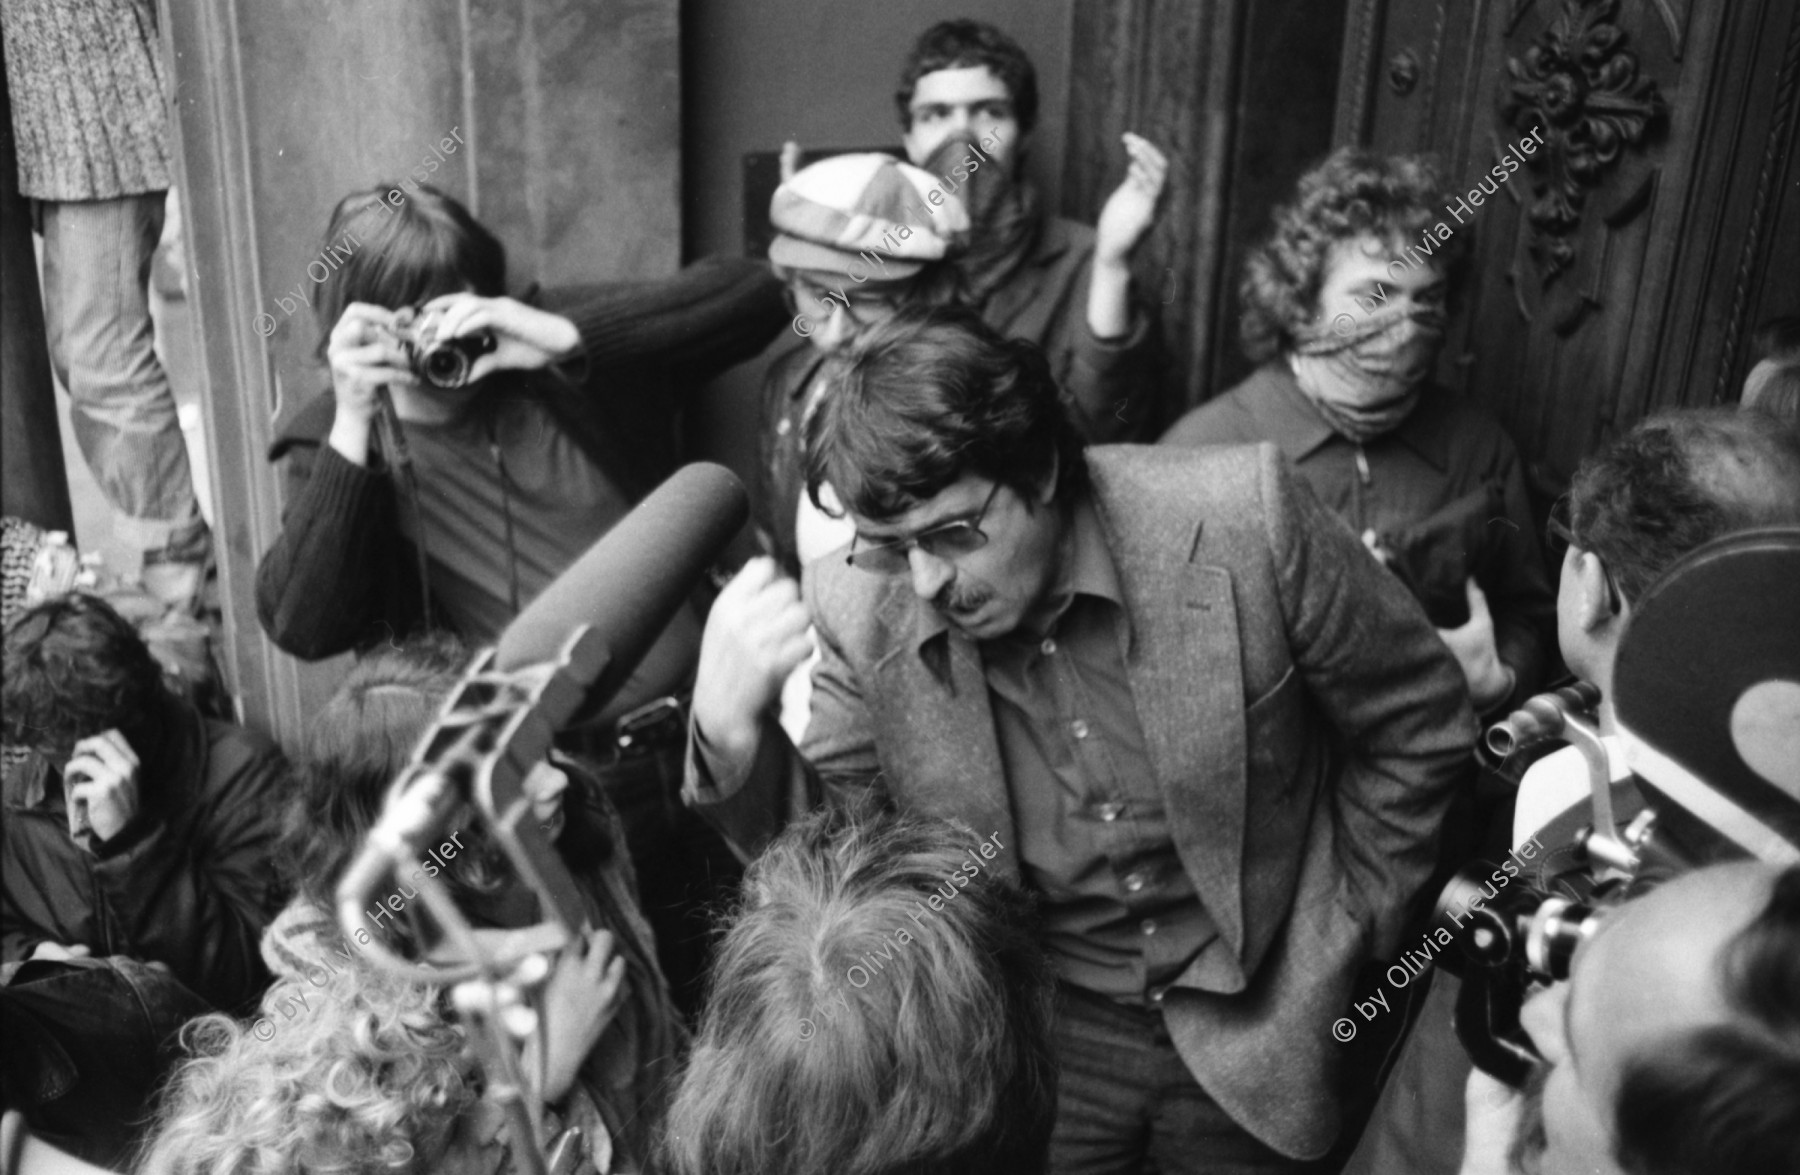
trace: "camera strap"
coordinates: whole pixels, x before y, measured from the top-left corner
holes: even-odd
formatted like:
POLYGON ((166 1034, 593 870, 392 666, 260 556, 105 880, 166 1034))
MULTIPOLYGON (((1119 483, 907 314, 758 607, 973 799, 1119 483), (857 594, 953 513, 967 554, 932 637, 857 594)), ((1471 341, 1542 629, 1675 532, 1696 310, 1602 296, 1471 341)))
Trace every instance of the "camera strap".
POLYGON ((399 477, 403 492, 413 513, 416 539, 414 543, 424 625, 427 630, 434 628, 430 592, 430 583, 426 545, 426 524, 414 465, 405 438, 403 427, 395 411, 387 385, 381 383, 376 392, 378 409, 376 419, 378 438, 382 448, 399 477))

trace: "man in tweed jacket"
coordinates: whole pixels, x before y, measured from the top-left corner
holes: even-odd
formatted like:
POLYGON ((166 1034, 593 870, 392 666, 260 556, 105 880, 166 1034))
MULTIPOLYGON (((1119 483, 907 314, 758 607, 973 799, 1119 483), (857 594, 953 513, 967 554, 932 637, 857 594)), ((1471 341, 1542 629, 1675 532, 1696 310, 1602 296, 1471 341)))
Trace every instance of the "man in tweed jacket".
MULTIPOLYGON (((1040 354, 963 317, 938 312, 881 326, 835 363, 834 388, 807 433, 809 485, 830 482, 858 525, 854 544, 810 566, 805 600, 765 562, 751 565, 721 595, 703 638, 687 796, 747 852, 758 852, 794 815, 837 796, 875 787, 898 806, 959 820, 1004 846, 997 867, 1039 893, 1046 946, 1059 975, 1057 1042, 1062 1070, 1053 1171, 1288 1171, 1328 1150, 1339 1128, 1333 1023, 1348 1012, 1358 965, 1395 949, 1408 908, 1431 867, 1439 822, 1476 733, 1458 667, 1413 600, 1299 484, 1270 445, 1189 452, 1121 446, 1078 449, 1040 354), (767 713, 784 674, 806 654, 808 613, 821 642, 810 723, 798 753, 767 713)), ((850 960, 821 959, 818 999, 831 999, 850 960)))

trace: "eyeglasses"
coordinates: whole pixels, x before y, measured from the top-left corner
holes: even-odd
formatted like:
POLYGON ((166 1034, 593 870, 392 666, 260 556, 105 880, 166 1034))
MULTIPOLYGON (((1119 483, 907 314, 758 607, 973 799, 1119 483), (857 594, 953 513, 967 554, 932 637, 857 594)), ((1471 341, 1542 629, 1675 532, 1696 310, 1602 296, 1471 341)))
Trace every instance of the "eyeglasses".
POLYGON ((857 537, 853 537, 851 551, 846 559, 847 564, 876 574, 895 575, 907 572, 910 566, 910 550, 915 547, 936 558, 951 560, 968 554, 985 546, 989 538, 979 526, 1002 484, 996 481, 979 510, 970 518, 944 522, 914 536, 856 550, 857 537))
POLYGON ((1544 545, 1554 565, 1562 564, 1570 547, 1593 555, 1600 563, 1607 588, 1609 611, 1616 616, 1622 611, 1622 597, 1611 570, 1601 556, 1578 540, 1572 529, 1569 494, 1564 494, 1554 501, 1545 525, 1544 545))
POLYGON ((898 303, 890 293, 859 288, 853 284, 831 289, 796 275, 789 278, 785 291, 789 308, 798 314, 805 314, 821 322, 829 318, 835 309, 843 309, 850 321, 859 326, 869 324, 869 315, 879 316, 895 309, 898 303))

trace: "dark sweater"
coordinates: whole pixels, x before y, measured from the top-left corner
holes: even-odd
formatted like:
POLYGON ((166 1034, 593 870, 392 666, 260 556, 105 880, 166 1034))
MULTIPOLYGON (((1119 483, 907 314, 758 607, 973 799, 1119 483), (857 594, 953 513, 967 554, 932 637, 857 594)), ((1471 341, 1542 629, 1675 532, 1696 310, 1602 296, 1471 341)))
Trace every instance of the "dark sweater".
MULTIPOLYGON (((572 320, 582 339, 586 370, 575 382, 544 373, 519 373, 492 394, 538 396, 596 467, 635 503, 679 464, 678 414, 690 389, 763 348, 788 320, 779 285, 758 262, 717 258, 694 264, 671 278, 546 292, 539 304, 572 320)), ((350 464, 326 443, 335 414, 335 398, 329 388, 303 409, 271 446, 271 459, 287 458, 283 529, 257 568, 258 617, 276 645, 305 660, 316 660, 402 636, 421 626, 423 610, 415 550, 400 530, 401 497, 379 453, 372 452, 368 466, 350 464)))

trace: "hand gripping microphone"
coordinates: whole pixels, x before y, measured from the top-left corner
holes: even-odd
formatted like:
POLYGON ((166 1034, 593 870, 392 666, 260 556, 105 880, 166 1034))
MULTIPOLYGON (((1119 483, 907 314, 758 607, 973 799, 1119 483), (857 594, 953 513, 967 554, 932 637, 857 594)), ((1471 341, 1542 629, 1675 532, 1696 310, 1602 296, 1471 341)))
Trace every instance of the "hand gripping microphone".
POLYGON ((361 853, 339 885, 337 915, 347 936, 360 930, 364 911, 391 872, 422 855, 457 809, 473 798, 491 837, 538 898, 547 920, 509 933, 499 945, 484 947, 442 883, 429 874, 416 874, 419 895, 444 932, 454 962, 443 967, 406 960, 373 935, 364 940, 366 953, 375 964, 421 982, 450 984, 453 1006, 472 1023, 472 1037, 483 1055, 489 1096, 506 1114, 517 1162, 531 1175, 548 1172, 540 1097, 552 1025, 544 1025, 539 990, 551 967, 547 955, 567 945, 587 922, 585 906, 573 878, 532 813, 522 784, 548 753, 554 734, 579 712, 589 714, 619 689, 748 515, 746 494, 736 478, 721 466, 697 464, 679 470, 560 576, 502 633, 497 648, 479 653, 413 751, 361 853), (534 1038, 538 1043, 536 1076, 523 1074, 516 1046, 534 1038))
POLYGON ((496 648, 479 654, 418 743, 359 856, 338 887, 338 910, 347 934, 361 924, 363 908, 396 865, 415 861, 428 851, 456 809, 471 797, 480 805, 515 864, 569 930, 580 924, 580 906, 572 881, 535 821, 529 819, 522 781, 549 750, 553 736, 577 714, 595 713, 618 690, 748 516, 747 496, 739 480, 721 465, 693 464, 680 469, 578 559, 504 630, 496 648))

